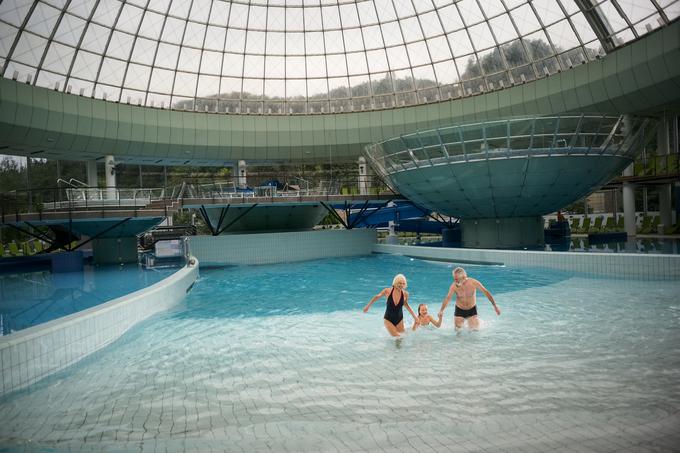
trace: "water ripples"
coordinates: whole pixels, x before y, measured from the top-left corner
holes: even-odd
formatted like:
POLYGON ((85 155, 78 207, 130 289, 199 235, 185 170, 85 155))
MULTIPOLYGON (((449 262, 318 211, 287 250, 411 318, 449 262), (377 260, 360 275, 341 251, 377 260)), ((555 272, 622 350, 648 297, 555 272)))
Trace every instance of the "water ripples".
MULTIPOLYGON (((440 446, 455 442, 469 449, 504 449, 495 444, 512 433, 524 442, 551 450, 568 438, 573 446, 592 438, 625 438, 625 427, 644 426, 662 431, 668 418, 678 421, 680 364, 677 298, 678 282, 624 282, 476 267, 473 271, 495 295, 504 314, 497 318, 483 296, 478 300, 483 329, 477 332, 452 329, 452 310, 447 311, 442 329, 422 329, 395 340, 387 336, 382 325, 382 305, 363 315, 361 308, 397 268, 413 266, 409 285, 414 303, 425 300, 436 313, 451 276, 446 267, 392 258, 364 259, 347 269, 343 262, 321 262, 296 266, 262 268, 262 278, 240 269, 205 272, 182 308, 145 321, 112 346, 28 390, 0 401, 0 439, 35 439, 48 445, 69 445, 84 441, 129 443, 151 439, 172 449, 179 438, 199 441, 231 439, 237 449, 265 450, 269 448, 316 451, 330 442, 340 451, 373 450, 387 446, 418 450, 426 440, 440 446), (580 436, 573 434, 586 427, 600 434, 580 436), (503 283, 527 275, 531 283, 503 283), (541 430, 552 433, 554 443, 545 440, 541 430), (299 283, 291 274, 308 271, 299 283)), ((643 434, 627 433, 636 443, 643 434)), ((506 439, 508 446, 523 444, 506 439)))

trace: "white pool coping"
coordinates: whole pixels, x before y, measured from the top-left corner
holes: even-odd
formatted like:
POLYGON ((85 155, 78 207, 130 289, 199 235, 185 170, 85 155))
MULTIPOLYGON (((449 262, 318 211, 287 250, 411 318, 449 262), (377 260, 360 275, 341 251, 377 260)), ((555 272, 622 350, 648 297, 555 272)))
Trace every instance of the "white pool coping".
POLYGON ((503 265, 515 267, 530 267, 552 269, 618 278, 632 278, 642 280, 680 280, 680 255, 620 253, 527 251, 515 250, 480 249, 374 244, 372 252, 407 256, 420 259, 446 261, 454 263, 471 264, 503 265))
POLYGON ((172 307, 181 301, 198 277, 199 262, 194 258, 192 263, 182 268, 168 277, 150 286, 90 308, 0 337, 0 396, 29 386, 44 378, 61 370, 118 339, 134 325, 154 314, 172 307))

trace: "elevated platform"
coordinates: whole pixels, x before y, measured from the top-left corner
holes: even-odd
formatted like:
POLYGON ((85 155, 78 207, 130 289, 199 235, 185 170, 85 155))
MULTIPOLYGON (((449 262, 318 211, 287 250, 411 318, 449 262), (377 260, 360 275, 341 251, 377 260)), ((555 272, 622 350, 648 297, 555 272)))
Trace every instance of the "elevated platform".
MULTIPOLYGON (((75 237, 87 237, 100 243, 107 239, 127 238, 128 260, 133 258, 131 239, 158 225, 180 209, 195 209, 200 213, 213 234, 271 231, 287 231, 311 229, 320 222, 327 213, 335 209, 358 210, 364 213, 369 206, 375 212, 393 200, 405 200, 401 196, 393 194, 378 194, 362 195, 315 193, 310 191, 278 192, 273 188, 264 187, 257 191, 218 192, 211 191, 210 196, 149 199, 85 200, 88 204, 67 202, 44 203, 42 212, 22 212, 17 208, 13 213, 5 207, 0 218, 0 224, 15 228, 41 240, 49 240, 42 231, 44 227, 69 233, 68 243, 75 237)), ((121 246, 113 244, 117 251, 121 246)))
POLYGON ((283 205, 292 206, 310 204, 318 204, 322 202, 342 210, 345 204, 350 204, 354 205, 360 203, 379 204, 397 200, 406 200, 403 196, 396 194, 357 195, 339 194, 332 195, 328 194, 310 195, 305 195, 294 193, 287 194, 278 192, 276 195, 264 196, 260 196, 236 195, 228 197, 217 197, 185 198, 178 200, 182 208, 198 208, 209 205, 223 207, 237 205, 247 206, 258 205, 262 206, 271 205, 283 205))

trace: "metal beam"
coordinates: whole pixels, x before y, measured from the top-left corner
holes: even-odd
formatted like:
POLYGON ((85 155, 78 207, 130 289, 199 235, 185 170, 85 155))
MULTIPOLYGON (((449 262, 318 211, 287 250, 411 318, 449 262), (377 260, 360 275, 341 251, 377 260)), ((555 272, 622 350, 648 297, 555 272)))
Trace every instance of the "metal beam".
POLYGON ((242 218, 252 210, 259 204, 255 203, 244 212, 237 217, 223 228, 217 232, 217 236, 223 232, 242 218))
POLYGON ((605 17, 599 12, 600 6, 594 4, 593 0, 575 0, 575 2, 584 15, 587 21, 600 42, 606 53, 609 53, 616 48, 616 44, 613 39, 611 26, 605 17))

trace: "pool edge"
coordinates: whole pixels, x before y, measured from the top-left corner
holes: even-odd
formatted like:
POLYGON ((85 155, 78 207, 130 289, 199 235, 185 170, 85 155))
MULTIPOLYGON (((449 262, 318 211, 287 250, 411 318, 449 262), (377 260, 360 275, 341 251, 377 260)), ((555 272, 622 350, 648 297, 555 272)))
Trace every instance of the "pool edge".
POLYGON ((439 248, 422 246, 374 244, 372 253, 400 255, 416 258, 465 263, 497 265, 502 264, 513 267, 532 267, 577 272, 591 275, 644 280, 680 280, 680 255, 650 254, 560 252, 454 248, 439 248))
POLYGON ((76 313, 25 329, 0 338, 0 397, 29 386, 77 362, 92 353, 99 350, 119 338, 134 325, 154 314, 172 307, 183 299, 198 277, 199 269, 199 262, 194 257, 190 263, 168 277, 150 286, 76 313))

